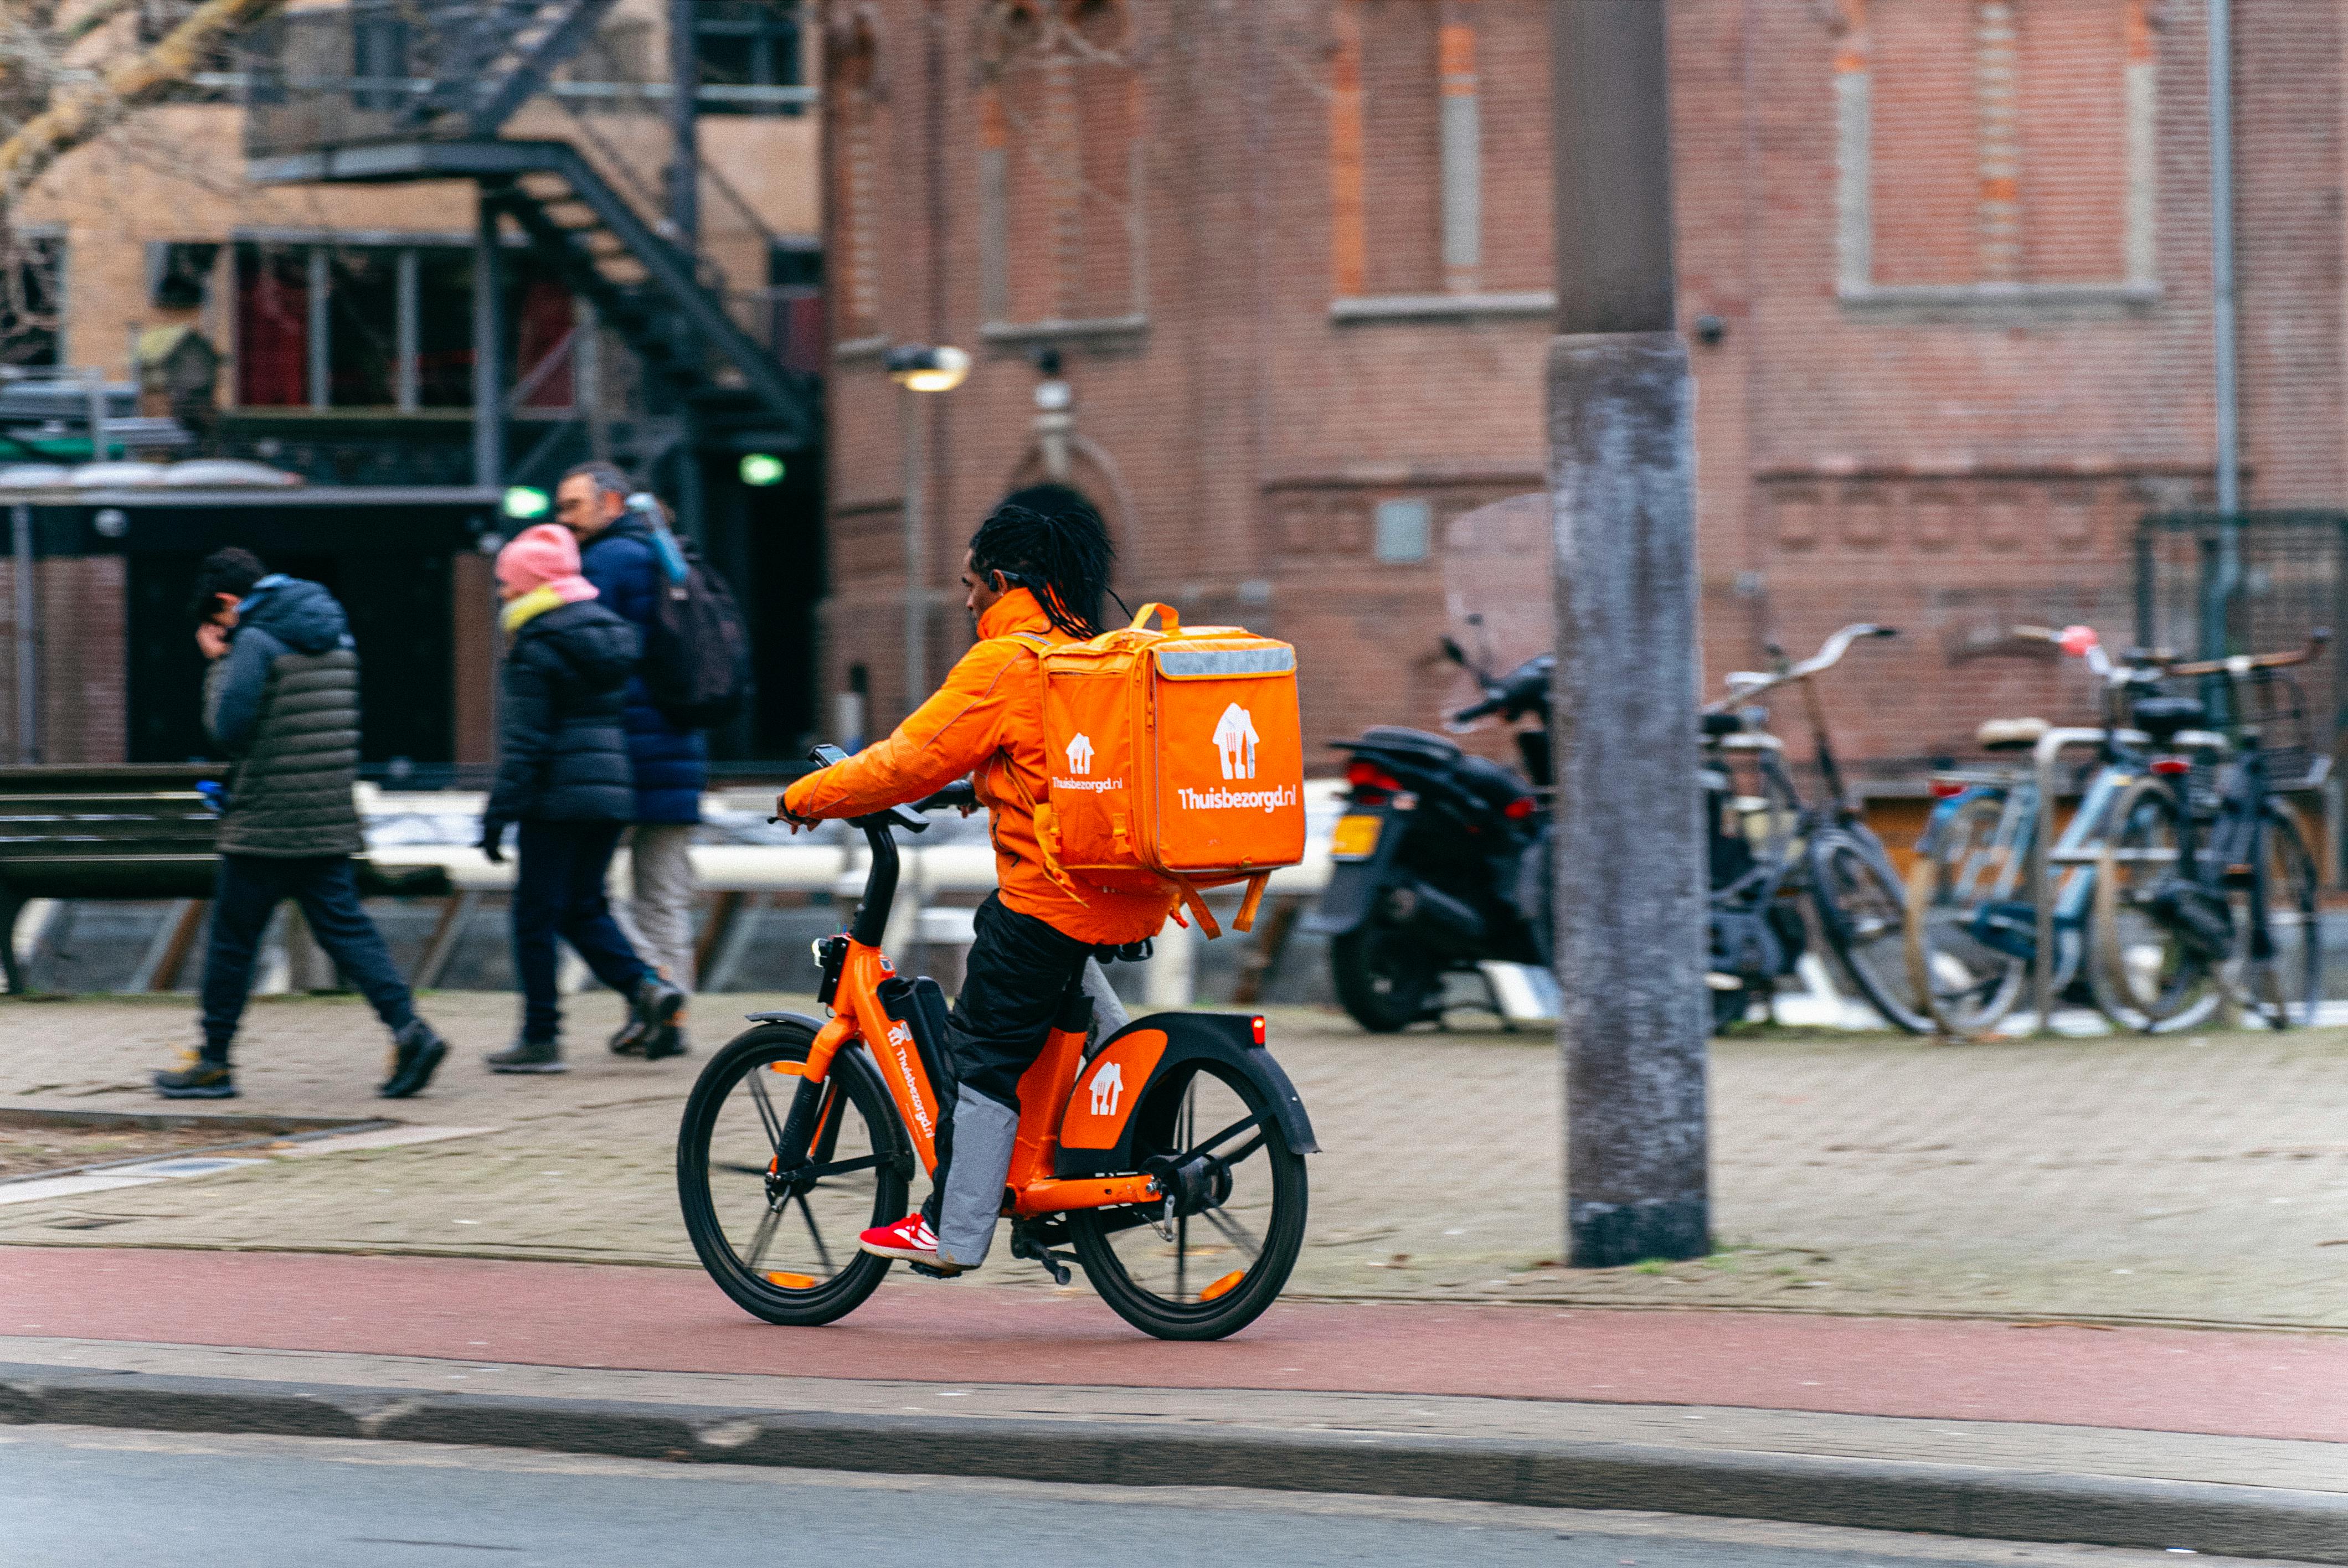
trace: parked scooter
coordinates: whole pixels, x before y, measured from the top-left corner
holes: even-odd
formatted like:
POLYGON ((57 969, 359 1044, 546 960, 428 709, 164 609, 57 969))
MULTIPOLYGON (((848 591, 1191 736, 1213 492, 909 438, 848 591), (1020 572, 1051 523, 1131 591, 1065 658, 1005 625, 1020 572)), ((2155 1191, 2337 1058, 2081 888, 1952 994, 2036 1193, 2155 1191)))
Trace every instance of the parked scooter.
POLYGON ((1543 652, 1500 677, 1488 672, 1447 638, 1445 653, 1478 680, 1481 700, 1451 714, 1448 727, 1458 731, 1488 717, 1534 723, 1516 730, 1522 774, 1468 753, 1447 736, 1395 726, 1376 726, 1337 748, 1349 753, 1347 808, 1332 838, 1332 878, 1304 928, 1329 935, 1334 989, 1346 1012, 1368 1031, 1391 1032, 1441 1014, 1447 974, 1495 959, 1548 968, 1551 878, 1549 875, 1550 692, 1554 657, 1543 652))

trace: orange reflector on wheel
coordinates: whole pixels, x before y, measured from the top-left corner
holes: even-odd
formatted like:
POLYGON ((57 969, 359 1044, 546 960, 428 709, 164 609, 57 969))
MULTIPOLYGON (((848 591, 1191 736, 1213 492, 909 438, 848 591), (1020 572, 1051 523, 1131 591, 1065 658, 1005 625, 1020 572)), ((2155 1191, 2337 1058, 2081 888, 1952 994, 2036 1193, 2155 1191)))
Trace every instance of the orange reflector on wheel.
POLYGON ((791 1076, 804 1076, 804 1063, 796 1061, 778 1061, 770 1064, 770 1071, 778 1074, 791 1076))
POLYGON ((813 1288, 819 1283, 815 1277, 796 1273, 772 1272, 765 1276, 770 1283, 786 1289, 801 1290, 813 1288))
POLYGON ((1200 1296, 1200 1302, 1209 1302, 1218 1299, 1239 1285, 1244 1277, 1245 1270, 1231 1272, 1202 1287, 1200 1296))

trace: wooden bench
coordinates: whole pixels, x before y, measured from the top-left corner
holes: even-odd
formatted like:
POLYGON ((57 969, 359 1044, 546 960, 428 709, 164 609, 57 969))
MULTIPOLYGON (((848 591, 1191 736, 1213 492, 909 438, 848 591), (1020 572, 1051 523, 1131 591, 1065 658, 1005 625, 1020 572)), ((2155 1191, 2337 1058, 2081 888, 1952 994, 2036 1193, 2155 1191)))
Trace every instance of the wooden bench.
MULTIPOLYGON (((175 973, 196 928, 201 904, 214 892, 218 816, 196 786, 206 780, 225 781, 226 764, 0 765, 0 962, 12 995, 26 991, 13 935, 18 916, 30 899, 185 900, 159 955, 175 973)), ((362 858, 355 868, 361 896, 446 896, 452 890, 444 869, 430 866, 386 871, 362 858)))

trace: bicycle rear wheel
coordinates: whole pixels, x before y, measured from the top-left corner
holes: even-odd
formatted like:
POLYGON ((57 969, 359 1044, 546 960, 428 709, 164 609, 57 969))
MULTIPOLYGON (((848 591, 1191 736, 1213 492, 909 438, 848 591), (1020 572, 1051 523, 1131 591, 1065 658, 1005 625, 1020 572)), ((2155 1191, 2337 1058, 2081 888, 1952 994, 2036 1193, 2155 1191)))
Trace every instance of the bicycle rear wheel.
POLYGON ((1810 845, 1810 885, 1826 938, 1843 968, 1878 1013, 1897 1028, 1910 1033, 1930 1033, 1935 1020, 1917 993, 1906 961, 1905 891, 1894 876, 1879 846, 1838 828, 1818 833, 1810 845))
MULTIPOLYGON (((2240 974, 2248 1014, 2275 1029, 2312 1026, 2323 998, 2323 967, 2319 886, 2315 863, 2291 808, 2271 799, 2266 804, 2264 881, 2268 951, 2246 951, 2240 974)), ((2247 948, 2253 947, 2248 907, 2237 911, 2247 948)))
POLYGON ((1075 1251, 1096 1291, 1127 1322, 1161 1339, 1202 1340, 1224 1337, 1249 1324, 1278 1297, 1302 1246, 1308 1197, 1304 1159, 1288 1147, 1268 1099, 1243 1072, 1212 1061, 1189 1063, 1158 1079, 1135 1113, 1135 1167, 1156 1174, 1179 1195, 1169 1221, 1159 1204, 1074 1212, 1067 1218, 1075 1251))
POLYGON ((806 1168, 788 1181, 777 1171, 776 1140, 802 1080, 796 1070, 807 1058, 814 1033, 801 1023, 763 1024, 726 1045, 705 1067, 685 1106, 678 1143, 677 1177, 686 1230, 705 1268, 723 1290, 747 1311, 771 1323, 808 1327, 833 1321, 863 1303, 887 1273, 891 1261, 859 1251, 859 1233, 905 1214, 911 1156, 886 1091, 868 1060, 853 1048, 840 1050, 829 1068, 806 1168))
POLYGON ((2182 862, 2183 811, 2171 789, 2155 779, 2142 779, 2123 791, 2104 820, 2112 826, 2096 866, 2085 972, 2097 1009, 2119 1027, 2147 1033, 2175 1032, 2205 1023, 2221 1001, 2213 959, 2164 908, 2197 891, 2196 868, 2182 862))
POLYGON ((2030 966, 2024 958, 1988 945, 1976 935, 1976 916, 1990 902, 2011 899, 2023 884, 2028 834, 2002 835, 2007 798, 2000 792, 1965 796, 1932 825, 1910 872, 1903 933, 1910 998, 1941 1030, 1952 1035, 1970 1036, 1991 1030, 2020 1002, 2030 966))

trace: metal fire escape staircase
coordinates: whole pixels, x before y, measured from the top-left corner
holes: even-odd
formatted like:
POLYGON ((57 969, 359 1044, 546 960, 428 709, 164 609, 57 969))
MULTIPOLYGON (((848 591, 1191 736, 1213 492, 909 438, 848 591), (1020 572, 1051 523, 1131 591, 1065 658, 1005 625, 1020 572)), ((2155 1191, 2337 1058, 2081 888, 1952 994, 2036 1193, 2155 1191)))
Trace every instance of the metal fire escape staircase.
MULTIPOLYGON (((256 183, 390 182, 460 179, 476 183, 486 210, 508 216, 573 292, 631 346, 647 374, 705 425, 753 423, 792 447, 814 444, 818 397, 812 379, 788 372, 728 313, 723 282, 707 262, 665 235, 643 209, 657 204, 638 181, 626 192, 571 141, 503 138, 498 132, 592 36, 615 0, 492 0, 488 5, 404 0, 396 13, 363 3, 345 11, 288 13, 263 32, 247 128, 248 173, 256 183), (428 30, 406 19, 423 13, 428 30)), ((602 161, 626 176, 624 159, 602 161)))

